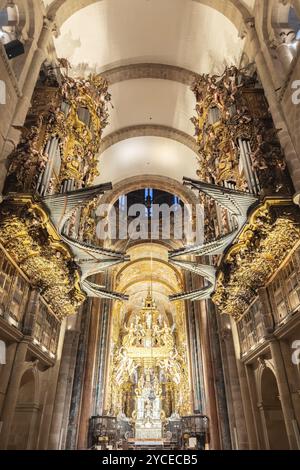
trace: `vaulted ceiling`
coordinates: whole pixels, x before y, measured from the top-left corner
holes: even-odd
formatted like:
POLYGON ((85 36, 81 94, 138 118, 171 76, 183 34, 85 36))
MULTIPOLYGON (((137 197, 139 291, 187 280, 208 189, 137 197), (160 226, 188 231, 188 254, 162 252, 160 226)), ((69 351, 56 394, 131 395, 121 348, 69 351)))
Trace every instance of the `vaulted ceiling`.
MULTIPOLYGON (((81 2, 90 5, 78 11, 67 19, 61 27, 60 34, 55 43, 58 56, 65 57, 71 62, 73 75, 80 75, 89 72, 104 72, 111 84, 110 88, 114 108, 110 112, 110 125, 105 129, 103 152, 100 157, 101 181, 108 180, 116 182, 129 177, 146 174, 168 176, 180 181, 183 175, 196 177, 197 161, 193 139, 194 130, 190 120, 194 113, 195 101, 190 86, 196 73, 220 73, 226 64, 238 64, 242 55, 244 44, 236 28, 224 15, 207 5, 215 2, 189 0, 100 0, 96 2, 81 2)), ((245 0, 243 4, 251 6, 252 0, 245 0)))

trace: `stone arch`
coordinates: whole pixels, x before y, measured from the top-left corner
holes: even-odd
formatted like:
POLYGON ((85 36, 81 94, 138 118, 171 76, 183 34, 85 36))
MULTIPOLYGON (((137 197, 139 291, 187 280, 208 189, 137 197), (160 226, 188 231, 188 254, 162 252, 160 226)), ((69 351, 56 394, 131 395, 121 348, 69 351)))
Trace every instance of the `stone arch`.
POLYGON ((104 138, 102 142, 100 151, 100 155, 106 150, 112 146, 120 142, 131 138, 142 137, 146 136, 149 137, 162 137, 174 140, 184 145, 189 148, 198 155, 198 146, 195 139, 189 135, 184 132, 177 129, 161 125, 143 125, 139 125, 123 128, 118 130, 108 135, 104 138))
POLYGON ((135 64, 131 64, 119 66, 102 72, 101 75, 106 78, 110 85, 128 80, 148 78, 168 80, 177 82, 188 86, 192 86, 194 82, 199 76, 198 74, 188 69, 173 65, 156 63, 137 63, 135 64))
MULTIPOLYGON (((227 0, 226 2, 223 0, 192 0, 214 9, 225 16, 231 21, 238 31, 241 31, 246 20, 251 16, 249 11, 245 5, 239 0, 227 0)), ((48 9, 48 16, 56 19, 56 22, 59 27, 71 16, 82 9, 101 0, 78 0, 75 2, 72 0, 54 0, 48 9)))
POLYGON ((277 378, 272 367, 266 366, 261 366, 259 373, 259 395, 260 401, 259 405, 261 420, 261 425, 264 437, 266 449, 273 450, 280 450, 289 449, 288 435, 286 429, 282 407, 280 400, 277 378))
POLYGON ((114 185, 113 190, 106 193, 101 199, 101 204, 114 204, 124 192, 128 193, 137 190, 149 187, 162 190, 176 194, 184 203, 194 205, 199 203, 198 199, 192 191, 175 180, 171 178, 167 178, 163 176, 143 175, 145 176, 137 176, 126 179, 114 185))
POLYGON ((10 450, 18 449, 19 450, 35 449, 37 444, 38 432, 40 415, 39 402, 39 387, 38 372, 36 368, 30 365, 24 372, 20 382, 16 407, 14 413, 9 439, 8 448, 10 450))

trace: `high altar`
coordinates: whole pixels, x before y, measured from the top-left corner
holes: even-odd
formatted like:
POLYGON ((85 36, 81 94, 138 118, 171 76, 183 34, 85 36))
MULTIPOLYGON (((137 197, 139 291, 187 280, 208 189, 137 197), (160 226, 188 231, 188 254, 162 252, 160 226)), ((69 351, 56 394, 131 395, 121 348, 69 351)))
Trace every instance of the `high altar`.
POLYGON ((121 415, 127 415, 134 427, 134 438, 139 441, 158 440, 163 439, 163 429, 164 425, 171 414, 180 412, 183 402, 188 402, 187 397, 189 393, 187 364, 185 347, 179 350, 174 331, 175 325, 169 325, 166 316, 159 312, 150 292, 144 303, 144 307, 132 316, 129 323, 125 327, 125 333, 119 346, 115 351, 112 366, 112 389, 119 391, 110 396, 118 397, 112 403, 111 412, 121 415), (173 407, 166 406, 168 396, 168 403, 173 403, 173 407))

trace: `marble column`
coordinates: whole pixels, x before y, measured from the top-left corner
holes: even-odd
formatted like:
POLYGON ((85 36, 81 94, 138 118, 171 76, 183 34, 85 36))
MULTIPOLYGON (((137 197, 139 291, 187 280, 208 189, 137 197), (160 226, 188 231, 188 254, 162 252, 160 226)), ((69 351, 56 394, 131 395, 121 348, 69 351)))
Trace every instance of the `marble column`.
POLYGON ((17 402, 20 384, 24 370, 24 366, 26 358, 28 347, 28 342, 23 341, 18 344, 15 357, 13 368, 3 406, 1 417, 1 421, 3 422, 0 437, 0 450, 6 450, 9 440, 10 432, 13 419, 17 402))

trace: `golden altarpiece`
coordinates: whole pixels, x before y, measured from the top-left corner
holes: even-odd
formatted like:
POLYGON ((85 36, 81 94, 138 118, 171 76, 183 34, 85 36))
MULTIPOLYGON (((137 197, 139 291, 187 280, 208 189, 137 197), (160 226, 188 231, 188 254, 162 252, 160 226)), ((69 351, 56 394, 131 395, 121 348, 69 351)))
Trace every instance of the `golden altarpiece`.
POLYGON ((184 311, 181 305, 177 305, 174 323, 170 325, 170 321, 166 314, 157 308, 152 292, 150 290, 142 308, 130 314, 125 325, 120 325, 119 321, 121 317, 119 308, 113 313, 116 317, 112 334, 112 357, 109 374, 106 407, 112 416, 118 416, 122 420, 126 419, 131 423, 134 430, 134 436, 136 440, 162 440, 165 434, 164 429, 169 419, 180 419, 181 416, 190 415, 192 410, 187 342, 186 321, 184 311))

